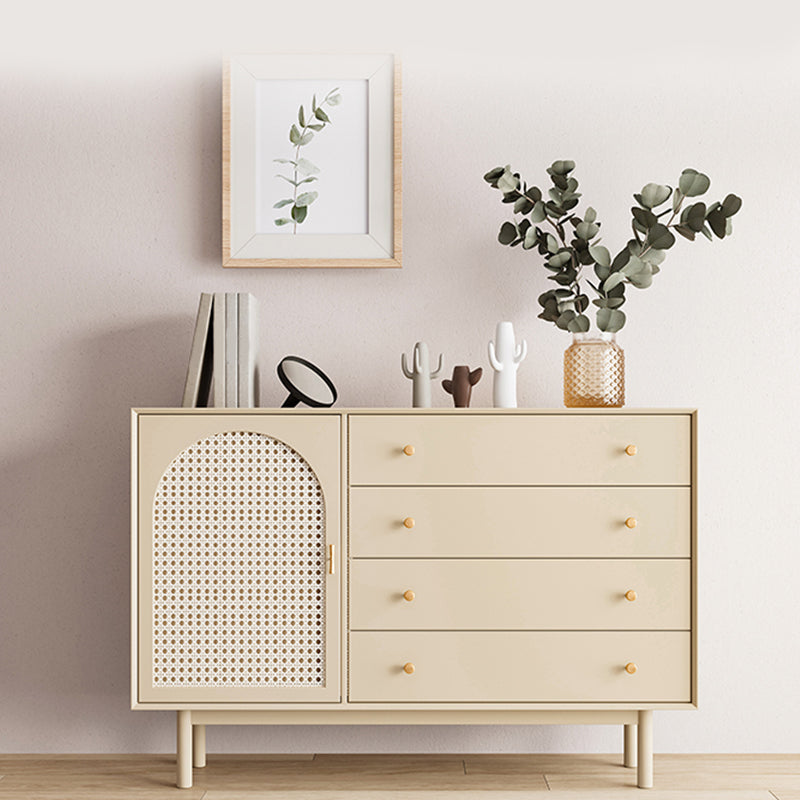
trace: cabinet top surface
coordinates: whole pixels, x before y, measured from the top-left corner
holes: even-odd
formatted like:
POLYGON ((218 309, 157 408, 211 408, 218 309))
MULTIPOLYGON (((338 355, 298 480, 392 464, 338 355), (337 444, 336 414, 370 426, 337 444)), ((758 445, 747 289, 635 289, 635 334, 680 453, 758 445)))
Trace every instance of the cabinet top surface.
POLYGON ((275 414, 292 416, 305 415, 439 415, 462 416, 489 415, 597 415, 678 415, 695 414, 698 410, 694 408, 516 408, 429 408, 393 407, 371 408, 367 407, 295 408, 290 409, 262 407, 258 408, 206 408, 155 407, 151 408, 133 408, 132 413, 136 415, 152 414, 201 415, 248 415, 275 414))

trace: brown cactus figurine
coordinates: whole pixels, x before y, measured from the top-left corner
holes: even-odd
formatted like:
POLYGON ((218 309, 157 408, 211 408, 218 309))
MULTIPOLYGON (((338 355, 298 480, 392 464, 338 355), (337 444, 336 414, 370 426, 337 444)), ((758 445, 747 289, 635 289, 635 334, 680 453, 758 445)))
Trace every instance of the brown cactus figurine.
POLYGON ((478 383, 482 376, 482 368, 477 368, 470 372, 469 366, 454 366, 452 379, 447 379, 443 380, 442 384, 446 392, 453 396, 455 408, 468 408, 470 402, 472 387, 478 383))

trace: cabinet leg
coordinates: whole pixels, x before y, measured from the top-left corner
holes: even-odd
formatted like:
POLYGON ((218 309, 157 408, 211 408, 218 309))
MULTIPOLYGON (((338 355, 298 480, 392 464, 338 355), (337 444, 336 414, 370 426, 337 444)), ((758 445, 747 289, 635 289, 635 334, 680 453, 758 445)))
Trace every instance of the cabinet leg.
POLYGON ((192 732, 192 751, 193 755, 192 759, 194 768, 202 768, 206 766, 206 725, 193 725, 192 732))
POLYGON ((639 710, 638 715, 638 761, 637 784, 639 788, 653 788, 653 710, 639 710))
POLYGON ((192 788, 192 734, 191 711, 177 711, 177 788, 192 788))
POLYGON ((636 767, 636 746, 637 726, 634 724, 624 724, 624 766, 628 768, 632 768, 636 767))

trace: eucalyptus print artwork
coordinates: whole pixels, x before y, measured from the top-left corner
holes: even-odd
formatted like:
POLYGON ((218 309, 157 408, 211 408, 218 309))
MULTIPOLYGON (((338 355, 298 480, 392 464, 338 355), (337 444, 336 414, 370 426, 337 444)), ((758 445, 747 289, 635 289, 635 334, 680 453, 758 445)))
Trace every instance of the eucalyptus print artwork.
POLYGON ((272 208, 279 209, 289 207, 289 217, 279 217, 274 220, 276 226, 292 225, 292 233, 297 234, 297 226, 306 220, 311 205, 319 197, 319 192, 309 188, 310 184, 318 181, 322 169, 301 155, 301 149, 307 145, 332 122, 325 108, 338 106, 343 101, 338 86, 327 93, 321 103, 317 104, 316 93, 312 97, 309 114, 303 104, 299 108, 297 122, 291 125, 288 136, 290 143, 295 147, 292 159, 278 158, 273 161, 287 166, 288 175, 278 173, 276 177, 284 181, 292 187, 292 196, 278 201, 272 208))

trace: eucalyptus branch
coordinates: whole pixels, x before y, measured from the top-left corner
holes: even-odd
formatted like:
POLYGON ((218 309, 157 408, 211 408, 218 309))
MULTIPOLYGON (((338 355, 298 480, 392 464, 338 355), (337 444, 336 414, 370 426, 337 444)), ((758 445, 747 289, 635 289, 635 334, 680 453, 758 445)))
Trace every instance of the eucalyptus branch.
POLYGON ((732 194, 708 207, 700 201, 683 208, 684 199, 703 195, 711 185, 708 177, 692 169, 683 170, 674 193, 670 186, 648 183, 634 198, 638 205, 631 209, 633 238, 613 257, 597 237, 601 226, 594 209, 588 208, 582 218, 570 210, 578 204, 578 181, 569 175, 575 168, 574 161, 555 161, 548 170, 553 186, 548 193, 551 201, 545 201, 540 189, 520 182, 520 176, 512 172, 510 166, 494 168, 483 177, 488 183, 502 192, 504 203, 514 203, 514 213, 522 216, 521 222, 503 222, 498 238, 501 244, 538 250, 558 287, 545 292, 538 298, 542 309, 539 317, 571 332, 587 331, 591 325, 580 306, 587 302, 581 286, 584 266, 592 265, 598 284, 586 281, 598 297, 592 302, 597 306, 596 322, 601 331, 616 332, 624 326, 626 317, 620 308, 626 301, 625 290, 630 285, 640 289, 649 287, 666 254, 676 241, 672 230, 693 241, 697 232, 722 239, 732 232, 731 218, 740 210, 742 199, 732 194), (547 239, 553 235, 536 226, 546 221, 554 230, 560 247, 553 253, 547 239), (574 226, 576 238, 568 244, 564 228, 568 221, 574 226), (672 202, 671 214, 665 224, 659 220, 671 213, 669 208, 656 212, 671 196, 672 202))

